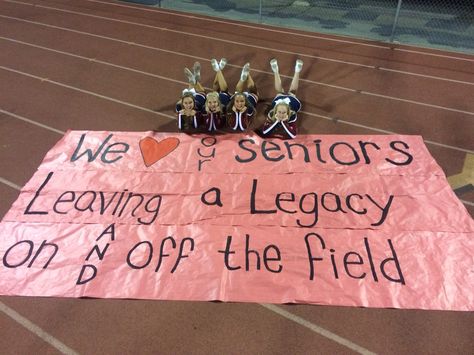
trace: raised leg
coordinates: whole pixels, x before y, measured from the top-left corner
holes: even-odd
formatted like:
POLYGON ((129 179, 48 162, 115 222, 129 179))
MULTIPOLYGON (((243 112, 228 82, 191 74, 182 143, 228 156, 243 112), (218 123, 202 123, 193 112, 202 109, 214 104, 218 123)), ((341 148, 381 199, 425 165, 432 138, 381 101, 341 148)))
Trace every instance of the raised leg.
POLYGON ((299 59, 296 62, 295 66, 295 70, 294 75, 291 82, 289 92, 295 94, 298 89, 299 83, 299 75, 302 69, 303 65, 303 61, 299 59))
POLYGON ((220 70, 216 72, 215 78, 213 84, 213 90, 216 91, 226 91, 228 90, 228 86, 226 81, 221 70, 220 70))
POLYGON ((246 83, 247 85, 247 90, 251 93, 257 94, 258 96, 258 90, 256 85, 253 79, 249 73, 246 83))
POLYGON ((279 74, 279 70, 277 61, 276 59, 272 59, 270 62, 271 67, 274 74, 274 83, 275 89, 277 93, 283 93, 284 91, 282 85, 281 78, 279 74))
POLYGON ((204 93, 205 91, 205 90, 201 83, 200 82, 196 82, 196 85, 195 83, 194 87, 197 92, 201 92, 204 93))
POLYGON ((243 66, 241 74, 240 79, 236 86, 236 91, 240 92, 244 91, 245 87, 246 86, 250 71, 250 65, 251 64, 247 63, 243 66))

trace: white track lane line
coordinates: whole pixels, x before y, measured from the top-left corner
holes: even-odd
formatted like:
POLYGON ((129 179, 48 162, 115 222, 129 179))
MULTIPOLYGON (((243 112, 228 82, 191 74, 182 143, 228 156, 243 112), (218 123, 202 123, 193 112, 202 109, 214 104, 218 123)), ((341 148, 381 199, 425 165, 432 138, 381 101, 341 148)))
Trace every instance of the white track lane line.
MULTIPOLYGON (((148 72, 146 72, 132 68, 119 65, 104 61, 99 60, 95 58, 87 57, 72 53, 54 49, 47 47, 27 42, 14 39, 7 37, 0 36, 0 39, 3 40, 35 48, 76 58, 109 66, 121 69, 127 71, 129 71, 148 76, 169 81, 188 86, 188 82, 176 80, 171 78, 165 77, 155 74, 148 72)), ((211 60, 205 59, 209 61, 211 60)))
MULTIPOLYGON (((54 337, 32 322, 18 313, 7 305, 0 301, 0 310, 5 314, 24 327, 55 348, 64 354, 79 354, 73 350, 54 337)), ((10 181, 1 177, 0 178, 0 182, 16 190, 20 191, 21 187, 10 181)), ((34 121, 28 120, 30 122, 34 121)))
MULTIPOLYGON (((334 122, 341 123, 352 126, 360 128, 366 129, 385 134, 395 135, 399 135, 400 133, 395 132, 387 130, 367 126, 353 122, 348 121, 332 117, 313 113, 304 111, 299 111, 300 113, 315 117, 322 118, 334 122)), ((462 152, 472 154, 474 154, 474 150, 471 150, 459 147, 448 145, 441 143, 429 140, 424 140, 424 142, 428 144, 445 148, 462 152)))
MULTIPOLYGON (((60 83, 52 80, 6 67, 0 66, 1 69, 23 75, 45 82, 47 82, 88 94, 104 99, 118 103, 158 115, 164 116, 171 119, 175 119, 175 117, 171 115, 161 113, 129 103, 105 96, 100 94, 85 90, 65 84, 60 83)), ((337 122, 356 127, 370 130, 386 134, 399 134, 399 133, 391 131, 368 126, 328 116, 313 113, 304 111, 300 111, 300 113, 325 119, 330 121, 337 122)), ((474 154, 474 151, 429 140, 425 140, 426 143, 437 146, 467 153, 474 154)), ((82 58, 85 60, 93 60, 100 64, 109 65, 110 63, 76 55, 72 56, 82 58)), ((184 83, 173 79, 161 76, 159 76, 160 79, 167 80, 178 83, 184 83)), ((145 75, 152 74, 145 72, 133 69, 132 71, 145 75)), ((70 55, 65 52, 54 50, 55 52, 67 55, 70 55)), ((119 66, 121 69, 128 70, 128 67, 119 66)), ((0 112, 7 113, 7 111, 1 110, 0 112)), ((41 47, 39 46, 33 45, 36 47, 41 47)))
POLYGON ((63 354, 72 355, 76 355, 78 353, 54 337, 32 322, 2 302, 0 302, 0 311, 6 315, 11 318, 19 324, 24 327, 63 354))
POLYGON ((370 65, 324 57, 300 53, 262 46, 253 45, 237 41, 232 41, 224 39, 176 30, 129 21, 120 20, 113 18, 85 13, 76 11, 29 3, 11 0, 2 0, 5 2, 37 7, 60 12, 73 14, 115 22, 127 24, 164 31, 216 41, 238 45, 253 48, 260 49, 287 54, 296 55, 307 58, 333 62, 367 68, 376 70, 383 69, 387 71, 392 71, 399 74, 410 75, 414 75, 420 77, 425 77, 431 79, 456 82, 468 85, 474 85, 474 83, 430 75, 425 76, 424 74, 414 73, 407 71, 395 70, 378 66, 370 65))
POLYGON ((2 66, 0 66, 0 69, 18 74, 36 79, 38 80, 56 85, 86 94, 92 95, 99 98, 123 105, 149 113, 165 117, 172 119, 176 119, 174 116, 154 111, 150 109, 139 106, 123 101, 102 95, 97 93, 82 89, 45 78, 40 77, 35 75, 23 72, 17 70, 2 66))
MULTIPOLYGON (((234 22, 212 18, 173 12, 159 9, 140 6, 126 5, 121 3, 111 2, 107 2, 96 0, 86 0, 86 1, 105 4, 111 6, 115 6, 135 9, 149 12, 153 12, 163 14, 167 16, 174 16, 210 22, 225 24, 234 27, 239 27, 248 28, 259 31, 265 30, 264 31, 300 37, 324 40, 326 41, 344 43, 355 45, 371 47, 387 50, 392 50, 417 54, 444 58, 463 61, 474 62, 474 59, 442 54, 433 53, 393 47, 396 44, 387 42, 385 46, 380 45, 349 40, 350 36, 338 35, 334 34, 334 36, 346 38, 349 39, 341 39, 288 31, 289 30, 277 30, 266 26, 275 26, 270 24, 262 24, 258 26, 238 22, 234 22)), ((426 48, 428 50, 448 52, 450 51, 445 50, 426 48)), ((376 43, 380 43, 382 41, 370 40, 365 39, 365 41, 376 43)), ((412 46, 408 44, 401 44, 404 46, 418 48, 417 46, 412 46)), ((169 9, 173 11, 180 11, 178 10, 169 9)))
POLYGON ((474 87, 474 82, 469 82, 460 80, 450 79, 442 77, 429 75, 425 74, 421 74, 394 69, 381 67, 378 67, 377 69, 394 73, 407 74, 412 76, 416 76, 426 78, 445 81, 462 84, 469 85, 473 85, 474 87))
MULTIPOLYGON (((79 354, 73 350, 32 322, 18 313, 7 305, 0 301, 0 310, 5 314, 24 327, 55 348, 64 354, 79 354)), ((10 181, 0 177, 0 182, 19 191, 21 190, 21 186, 17 185, 10 181)))
POLYGON ((62 131, 52 127, 33 120, 31 120, 22 116, 4 110, 0 108, 0 113, 2 113, 13 117, 17 119, 40 127, 53 132, 57 133, 61 135, 65 134, 65 131, 62 131))
POLYGON ((14 189, 20 191, 22 187, 8 180, 1 177, 0 178, 0 182, 14 189))
MULTIPOLYGON (((386 95, 378 94, 367 91, 360 90, 314 81, 307 79, 300 79, 300 82, 307 82, 312 84, 324 86, 342 90, 385 99, 399 101, 431 108, 444 110, 474 116, 474 112, 466 111, 453 108, 406 99, 386 95)), ((108 40, 139 47, 168 53, 200 60, 209 61, 209 59, 195 56, 173 51, 126 41, 115 38, 85 32, 42 23, 3 15, 0 15, 0 17, 33 24, 50 28, 57 29, 89 36, 108 40)), ((252 69, 253 71, 273 76, 273 73, 256 69, 252 69)), ((228 66, 239 68, 241 67, 239 66, 228 64, 228 66)), ((291 78, 290 76, 282 75, 280 77, 291 78)))
POLYGON ((259 304, 263 307, 277 314, 302 326, 307 328, 316 333, 331 340, 356 352, 360 354, 369 355, 374 355, 376 354, 336 334, 331 332, 326 329, 312 323, 300 317, 285 310, 281 307, 276 305, 270 304, 259 304))

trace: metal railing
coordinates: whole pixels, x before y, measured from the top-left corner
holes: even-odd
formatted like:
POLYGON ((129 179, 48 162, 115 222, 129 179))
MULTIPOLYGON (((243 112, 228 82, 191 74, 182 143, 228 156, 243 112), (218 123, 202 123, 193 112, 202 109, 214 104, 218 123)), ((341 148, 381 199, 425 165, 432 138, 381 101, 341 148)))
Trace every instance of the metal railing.
POLYGON ((393 42, 465 52, 474 54, 474 0, 307 0, 132 0, 130 1, 145 3, 165 8, 243 21, 261 23, 288 28, 294 28, 325 33, 342 35, 388 42, 393 42))

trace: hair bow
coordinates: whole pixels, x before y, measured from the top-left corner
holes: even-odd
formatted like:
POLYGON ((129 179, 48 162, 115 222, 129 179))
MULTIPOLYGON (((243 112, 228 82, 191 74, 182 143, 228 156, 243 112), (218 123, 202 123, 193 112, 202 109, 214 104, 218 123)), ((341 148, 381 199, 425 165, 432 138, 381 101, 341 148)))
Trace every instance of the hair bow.
POLYGON ((291 101, 290 98, 287 97, 283 99, 279 99, 275 101, 275 106, 279 104, 285 103, 285 104, 289 105, 291 101))
POLYGON ((182 92, 182 94, 183 96, 188 93, 195 94, 196 92, 197 91, 193 88, 189 89, 184 89, 182 92))

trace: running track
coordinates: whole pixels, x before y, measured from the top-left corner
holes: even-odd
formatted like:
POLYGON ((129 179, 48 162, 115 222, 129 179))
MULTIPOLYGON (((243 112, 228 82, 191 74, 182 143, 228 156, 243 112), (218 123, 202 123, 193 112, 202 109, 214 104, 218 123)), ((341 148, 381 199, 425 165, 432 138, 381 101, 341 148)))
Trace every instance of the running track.
MULTIPOLYGON (((474 216, 474 193, 472 185, 474 145, 474 56, 402 46, 391 48, 385 44, 201 17, 118 2, 84 0, 10 1, 0 0, 0 216, 4 215, 47 152, 67 129, 125 131, 176 131, 173 111, 175 102, 185 84, 182 70, 198 59, 203 65, 203 84, 210 86, 213 74, 209 63, 211 58, 228 57, 229 64, 224 73, 231 87, 237 82, 242 64, 250 60, 253 76, 265 101, 273 97, 273 80, 268 61, 276 56, 287 87, 296 57, 305 60, 299 94, 304 104, 300 127, 301 133, 340 134, 382 134, 393 133, 422 135, 431 153, 443 169, 466 208, 474 216)), ((12 297, 0 297, 0 345, 3 354, 50 353, 236 353, 470 353, 474 347, 473 313, 310 306, 285 306, 229 303, 59 299, 12 297)))

